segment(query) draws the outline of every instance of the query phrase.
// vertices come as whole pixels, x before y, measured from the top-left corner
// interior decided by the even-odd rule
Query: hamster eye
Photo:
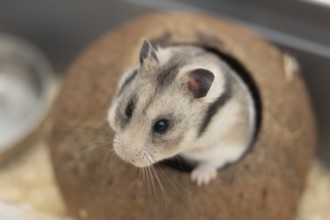
[[[134,106],[132,100],[127,106],[125,110],[125,115],[128,117],[126,118],[131,118],[133,113],[133,110]]]
[[[169,121],[166,119],[162,119],[158,120],[154,125],[153,128],[154,132],[161,133],[167,132],[165,131],[168,129]]]

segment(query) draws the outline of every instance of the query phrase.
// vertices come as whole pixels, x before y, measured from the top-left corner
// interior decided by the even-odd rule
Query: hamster
[[[255,130],[255,110],[252,96],[247,87],[232,69],[216,55],[200,47],[194,46],[175,46],[154,48],[146,39],[142,44],[137,65],[123,75],[109,109],[107,119],[110,126],[115,132],[113,146],[116,153],[121,159],[138,167],[146,167],[158,162],[178,155],[190,161],[194,161],[198,164],[191,173],[191,179],[199,185],[206,185],[216,177],[218,169],[241,158],[248,148],[253,138]]]

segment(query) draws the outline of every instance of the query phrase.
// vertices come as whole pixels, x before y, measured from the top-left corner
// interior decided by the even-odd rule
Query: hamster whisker
[[[144,185],[146,181],[145,173],[145,169],[142,167],[138,167],[139,173],[139,179],[143,181],[142,182]]]
[[[152,193],[152,189],[154,191],[154,195],[156,196],[156,200],[158,200],[157,197],[157,195],[156,195],[154,185],[150,174],[149,169],[148,167],[145,167],[146,174],[147,180],[148,192],[151,193]]]
[[[103,166],[107,165],[109,169],[111,169],[113,162],[116,158],[117,158],[114,150],[112,146],[110,148],[109,143],[107,143],[103,145],[91,145],[90,148],[90,159],[91,163],[100,162],[101,165]]]
[[[161,191],[162,195],[163,196],[166,207],[168,206],[168,198],[164,187],[161,181],[157,172],[157,171],[153,165],[149,166],[151,171],[153,174],[156,180],[156,181],[158,184]],[[146,150],[145,153],[146,151],[146,156],[147,156],[146,158],[150,164],[152,164],[156,161],[150,152]]]
[[[89,142],[85,143],[90,146],[86,147],[88,148],[86,149],[92,153],[94,151],[96,151],[100,149],[112,149],[111,143],[99,141],[94,141],[96,142],[91,142],[87,143]]]
[[[157,194],[156,192],[156,188],[154,182],[154,177],[151,172],[150,170],[150,166],[149,166],[145,167],[145,169],[147,178],[148,192],[150,192],[152,187],[152,190],[153,188],[154,194],[155,195],[157,202],[158,200]],[[147,157],[148,156],[146,151],[143,151],[142,154],[142,160],[148,160]]]
[[[153,156],[148,150],[147,153],[147,154],[149,158],[149,162],[152,164],[156,163],[156,160]]]
[[[193,194],[187,190],[184,186],[177,181],[169,177],[164,170],[160,167],[159,168],[159,169],[161,172],[174,188],[178,193],[182,199],[187,203],[189,198],[193,198]],[[182,189],[180,191],[179,188],[176,186],[178,186]]]
[[[117,135],[120,133],[118,132],[111,127],[109,126],[108,126],[106,127],[108,131],[112,132],[116,135]]]
[[[97,160],[101,158],[108,149],[104,146],[98,146],[94,148],[90,154],[90,158],[92,161],[90,162],[95,162],[95,160]]]
[[[151,188],[147,172],[145,167],[142,168],[143,175],[144,177],[143,176],[144,184],[146,184],[149,195],[151,191]]]
[[[154,180],[149,168],[149,166],[145,167],[145,168],[147,176],[148,190],[150,193],[151,189],[152,188],[154,192],[154,194],[156,194],[154,182]],[[146,156],[146,152],[144,150],[142,153],[142,160],[145,160],[147,155]],[[157,200],[157,197],[156,198]]]
[[[160,188],[163,198],[164,198],[165,206],[168,207],[168,197],[164,187],[155,168],[154,166],[150,166],[151,171],[153,172],[157,182]]]
[[[113,166],[115,160],[118,160],[119,158],[115,152],[114,149],[110,149],[112,150],[108,152],[108,154],[107,158],[109,162],[108,165],[109,165],[109,169],[111,170]]]
[[[145,173],[145,178],[147,186],[148,192],[149,194],[151,191],[151,183],[149,177],[149,175],[146,168],[144,167],[143,166],[144,175]]]
[[[142,179],[142,168],[140,167],[138,167],[139,179]]]
[[[148,192],[150,192],[149,184],[148,175],[147,175],[145,167],[139,167],[140,173],[141,174],[142,174],[142,180],[144,185],[146,182],[147,186]],[[141,179],[141,175],[140,176]]]
[[[174,159],[177,161],[178,161],[180,167],[182,167],[182,163],[181,158],[177,155],[173,157],[175,158]]]
[[[147,169],[148,172],[150,177],[151,182],[155,197],[156,197],[157,203],[158,201],[157,192],[155,182],[155,177],[151,169],[152,167],[153,166],[148,166]]]

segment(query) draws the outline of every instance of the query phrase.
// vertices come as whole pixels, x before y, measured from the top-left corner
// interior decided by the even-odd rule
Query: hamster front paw
[[[192,181],[196,182],[198,186],[207,185],[210,181],[216,177],[217,173],[217,167],[211,164],[203,163],[201,163],[192,171],[191,176]]]

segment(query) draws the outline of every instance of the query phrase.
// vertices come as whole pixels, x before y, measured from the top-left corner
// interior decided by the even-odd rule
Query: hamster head
[[[164,159],[170,158],[182,152],[191,146],[197,137],[198,129],[207,108],[207,103],[205,99],[214,80],[214,74],[209,70],[202,68],[188,68],[192,61],[192,57],[203,50],[196,48],[197,52],[192,50],[162,48],[154,49],[148,41],[144,41],[140,51],[139,64],[134,69],[125,74],[119,84],[118,89],[108,113],[108,121],[115,134],[113,145],[115,153],[122,159],[138,167],[143,167],[148,166]]]

